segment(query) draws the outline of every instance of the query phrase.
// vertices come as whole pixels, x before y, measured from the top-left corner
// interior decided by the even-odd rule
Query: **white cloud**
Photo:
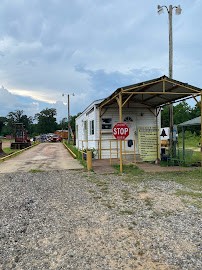
[[[59,0],[32,0],[28,1],[20,0],[5,1],[1,0],[0,13],[0,83],[4,85],[14,94],[22,95],[21,102],[30,106],[34,111],[41,106],[35,106],[23,97],[31,97],[45,105],[51,102],[57,105],[63,102],[62,92],[75,92],[75,98],[72,98],[72,113],[76,114],[95,99],[107,96],[123,83],[130,84],[163,75],[168,73],[168,15],[166,11],[160,17],[157,13],[157,5],[181,5],[183,13],[179,16],[173,15],[174,70],[174,78],[201,87],[202,79],[200,75],[202,71],[201,33],[202,23],[200,16],[202,5],[201,1],[196,0],[190,1],[184,1],[156,0],[152,1],[112,0],[77,0],[73,1]],[[7,109],[16,109],[16,96],[8,94],[13,101],[9,105],[4,93],[1,97],[5,113]],[[66,106],[63,111],[61,115],[66,113]]]

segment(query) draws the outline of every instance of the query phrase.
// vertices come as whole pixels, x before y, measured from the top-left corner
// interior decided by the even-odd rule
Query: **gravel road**
[[[143,270],[192,270],[202,269],[201,237],[201,211],[194,206],[186,205],[173,193],[181,186],[172,181],[161,181],[161,179],[146,179],[134,185],[125,181],[125,176],[111,175],[95,175],[94,173],[80,172],[68,170],[32,173],[21,172],[0,174],[0,270],[33,270],[42,269],[59,270],[65,269],[80,270],[113,270],[117,269],[128,270],[132,269]]]

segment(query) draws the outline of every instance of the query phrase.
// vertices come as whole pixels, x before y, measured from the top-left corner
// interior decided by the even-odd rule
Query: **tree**
[[[0,117],[0,134],[3,135],[2,132],[4,127],[6,126],[7,122],[7,118],[5,117]]]
[[[73,133],[75,133],[75,122],[76,118],[82,113],[78,113],[77,115],[71,116],[70,121],[70,125],[72,129]]]
[[[191,113],[191,107],[184,101],[181,102],[177,104],[177,105],[173,107],[174,111],[173,109],[174,117],[174,124],[179,124],[186,121],[190,120],[192,118]]]
[[[49,108],[51,109],[46,108],[39,113],[35,114],[35,120],[39,121],[38,122],[37,125],[37,129],[39,133],[43,134],[44,133],[50,133],[54,132],[57,128],[57,125],[55,116],[57,115],[56,110],[55,108]]]
[[[10,132],[10,134],[14,133],[15,127],[15,123],[22,123],[25,129],[30,133],[31,127],[31,123],[32,125],[33,121],[32,117],[28,117],[27,115],[23,114],[24,113],[23,110],[17,110],[13,112],[9,112],[7,116],[7,129],[8,135]]]
[[[169,106],[164,106],[162,111],[161,112],[161,127],[169,127]]]
[[[68,130],[68,122],[67,118],[63,118],[58,125],[58,129]],[[70,124],[73,134],[75,131],[75,119],[82,113],[78,113],[77,115],[70,116]]]
[[[198,103],[192,108],[191,113],[191,119],[194,118],[201,116],[201,112],[200,103]]]
[[[173,107],[173,114],[174,124],[176,125],[189,120],[193,118],[192,115],[194,115],[190,112],[192,112],[192,108],[184,101],[183,101],[181,102],[180,102],[174,106]],[[169,105],[168,105],[164,107],[162,112],[161,115],[161,126],[164,127],[169,127],[170,123],[169,110]]]

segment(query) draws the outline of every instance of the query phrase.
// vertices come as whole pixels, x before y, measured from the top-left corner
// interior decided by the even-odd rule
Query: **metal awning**
[[[99,107],[102,107],[106,105],[110,105],[114,103],[121,92],[122,97],[122,101],[123,107],[128,101],[133,102],[141,104],[150,107],[159,107],[168,104],[176,102],[189,98],[198,96],[202,94],[202,89],[173,79],[171,79],[164,75],[164,76],[154,79],[131,85],[119,88],[113,93],[99,104]]]
[[[197,125],[201,125],[201,117],[200,116],[193,119],[187,121],[179,124],[178,126],[183,126],[181,127],[190,126]]]

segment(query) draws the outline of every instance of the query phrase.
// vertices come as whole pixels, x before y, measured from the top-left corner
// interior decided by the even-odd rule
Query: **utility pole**
[[[71,121],[70,112],[70,94],[64,94],[63,92],[62,96],[68,95],[67,96],[67,101],[68,115],[68,119],[67,117],[68,121],[68,145],[70,142],[71,135],[70,137],[71,130],[70,119]],[[74,93],[71,95],[74,96]]]
[[[173,79],[173,42],[172,23],[172,17],[173,9],[175,9],[176,13],[176,15],[180,15],[182,10],[180,6],[181,5],[175,6],[169,5],[169,9],[167,6],[162,6],[158,5],[157,7],[159,15],[160,14],[164,12],[164,7],[167,11],[169,20],[169,78]],[[174,104],[170,103],[169,108],[170,130],[170,152],[171,156],[175,156],[176,154],[176,142],[174,142],[173,137],[173,127],[174,123],[173,118],[173,105]]]
[[[68,145],[70,142],[70,131],[71,133],[70,129],[71,131],[70,126],[70,102],[69,93],[68,96],[68,106],[67,104],[68,108]]]

